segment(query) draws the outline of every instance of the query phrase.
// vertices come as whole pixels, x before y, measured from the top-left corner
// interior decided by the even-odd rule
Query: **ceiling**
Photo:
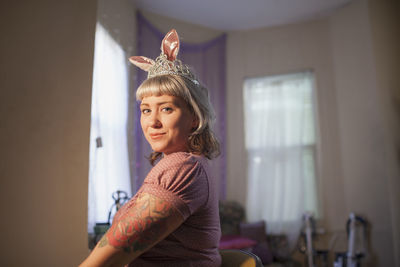
[[[245,30],[292,23],[325,16],[334,10],[343,6],[352,0],[134,0],[137,8],[150,12],[168,17],[219,30],[227,31],[232,30]]]

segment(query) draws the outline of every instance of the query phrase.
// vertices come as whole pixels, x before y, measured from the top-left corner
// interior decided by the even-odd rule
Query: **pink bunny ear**
[[[143,56],[133,56],[129,58],[129,61],[138,67],[145,71],[149,71],[150,68],[155,64],[154,60],[151,59]]]
[[[170,61],[174,61],[176,58],[179,51],[179,45],[180,47],[179,41],[179,37],[175,29],[172,29],[167,33],[162,41],[161,46],[161,50],[166,56],[167,54],[167,59]]]

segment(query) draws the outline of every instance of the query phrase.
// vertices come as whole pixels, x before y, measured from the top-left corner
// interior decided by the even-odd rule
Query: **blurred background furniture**
[[[263,266],[260,259],[256,255],[252,253],[247,251],[237,250],[233,250],[227,249],[229,250],[220,250],[222,261],[221,267],[263,267]]]
[[[273,267],[289,267],[300,266],[302,265],[291,259],[291,252],[288,245],[287,238],[284,234],[278,235],[271,235],[267,234],[267,222],[263,221],[253,222],[245,222],[245,210],[239,203],[232,201],[220,201],[220,215],[222,236],[220,243],[220,250],[233,249],[250,252],[258,256],[264,266]]]

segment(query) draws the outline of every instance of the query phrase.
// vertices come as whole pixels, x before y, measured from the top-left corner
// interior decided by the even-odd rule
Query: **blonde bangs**
[[[183,98],[187,102],[189,96],[184,92],[188,90],[180,90],[180,88],[186,88],[185,84],[180,77],[176,77],[171,75],[161,75],[150,78],[146,80],[141,84],[137,90],[136,95],[136,99],[139,101],[143,100],[144,97],[151,96],[169,95]]]

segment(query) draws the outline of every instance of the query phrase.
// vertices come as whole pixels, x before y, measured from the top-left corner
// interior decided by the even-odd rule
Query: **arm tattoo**
[[[103,247],[107,245],[108,243],[108,241],[106,235],[103,235],[99,242],[98,241],[98,246],[101,247]]]
[[[122,249],[126,252],[141,251],[146,249],[159,239],[168,229],[167,220],[174,212],[171,204],[150,194],[140,194],[134,201],[134,204],[127,209],[121,210],[121,213],[114,222],[109,230],[101,240],[100,239],[99,246],[101,247],[109,244],[115,248]]]

